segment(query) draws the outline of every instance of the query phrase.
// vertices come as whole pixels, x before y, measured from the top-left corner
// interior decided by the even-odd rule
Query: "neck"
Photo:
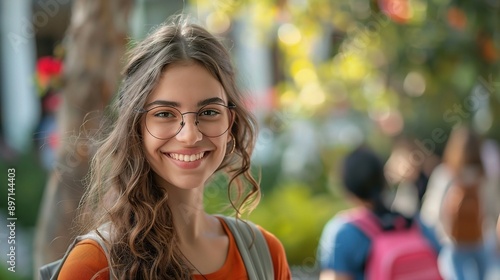
[[[348,197],[353,205],[355,206],[353,207],[366,208],[370,210],[373,210],[374,206],[372,202],[370,201],[361,199],[353,195],[348,195]]]
[[[169,195],[168,204],[173,216],[174,226],[179,237],[181,243],[195,240],[208,230],[211,220],[211,216],[206,213],[203,206],[203,189],[201,188],[186,190],[175,188],[173,188],[168,190]]]

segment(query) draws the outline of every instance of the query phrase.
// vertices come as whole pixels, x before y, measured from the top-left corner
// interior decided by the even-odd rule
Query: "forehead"
[[[216,97],[220,98],[225,101],[227,101],[226,95],[220,82],[215,78],[211,74],[205,67],[197,63],[177,63],[167,66],[167,67],[162,74],[158,83],[146,100],[146,104],[159,100],[171,101],[183,105],[196,104],[198,101]]]

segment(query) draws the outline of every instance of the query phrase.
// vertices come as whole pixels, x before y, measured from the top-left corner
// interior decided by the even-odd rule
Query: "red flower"
[[[61,99],[59,95],[60,94],[50,94],[50,93],[46,95],[45,96],[42,100],[42,106],[46,112],[55,112],[59,106],[60,102],[61,104]]]
[[[49,86],[51,82],[58,78],[62,72],[63,65],[61,61],[55,58],[49,56],[45,56],[38,59],[36,67],[37,77],[40,87],[45,89]]]

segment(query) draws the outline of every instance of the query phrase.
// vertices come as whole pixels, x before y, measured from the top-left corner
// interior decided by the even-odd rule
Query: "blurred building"
[[[36,57],[35,48],[35,38],[36,34],[35,25],[32,24],[33,13],[32,6],[32,1],[28,0],[13,1],[5,0],[0,0],[0,45],[1,53],[0,57],[1,67],[0,74],[1,88],[1,135],[5,144],[16,151],[21,152],[29,147],[31,137],[30,135],[37,121],[39,110],[33,79],[34,68]]]

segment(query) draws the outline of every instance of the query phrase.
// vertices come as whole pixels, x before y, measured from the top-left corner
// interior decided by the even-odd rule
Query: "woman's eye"
[[[219,114],[220,113],[216,110],[211,109],[207,109],[203,111],[198,115],[203,116],[214,116]]]
[[[161,111],[159,112],[154,113],[155,118],[156,117],[163,118],[172,118],[176,116],[171,112],[165,111]]]

